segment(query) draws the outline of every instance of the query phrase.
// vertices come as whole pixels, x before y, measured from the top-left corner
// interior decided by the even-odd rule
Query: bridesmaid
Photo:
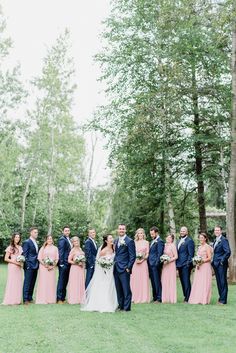
[[[137,258],[132,270],[131,281],[132,300],[135,304],[138,303],[150,303],[150,294],[149,275],[148,270],[147,259],[149,255],[149,244],[147,240],[146,242],[146,237],[145,232],[143,228],[138,228],[135,234],[135,240],[136,254],[142,253],[143,257],[141,260]]]
[[[189,304],[209,304],[211,299],[212,283],[212,279],[211,260],[213,251],[210,245],[207,244],[207,236],[205,233],[201,233],[199,236],[200,245],[198,249],[197,255],[201,256],[203,260],[202,264],[196,266],[193,282],[192,288],[189,300]]]
[[[23,276],[22,271],[23,263],[18,261],[17,262],[17,257],[21,255],[23,251],[22,247],[20,246],[21,240],[21,235],[18,233],[13,233],[10,244],[7,248],[4,260],[8,263],[8,270],[7,281],[3,303],[3,305],[16,305],[21,304],[22,298]]]
[[[71,264],[68,286],[68,303],[71,304],[80,304],[83,300],[85,293],[85,276],[84,263],[76,264],[74,260],[79,255],[84,255],[84,253],[80,247],[80,242],[79,238],[76,236],[72,238],[73,249],[70,252],[68,259],[68,263]]]
[[[46,238],[44,243],[39,252],[38,256],[39,264],[40,262],[39,269],[39,273],[37,290],[36,295],[36,304],[56,304],[56,269],[57,263],[59,258],[58,249],[54,244],[53,237],[49,234]],[[53,265],[48,265],[43,261],[47,258],[53,259]]]
[[[174,236],[173,234],[169,234],[166,238],[166,242],[163,254],[168,255],[170,258],[170,262],[166,262],[163,264],[162,275],[161,282],[162,280],[162,303],[176,303],[177,301],[177,297],[176,276],[176,261],[178,257],[178,255],[176,247],[174,243]]]

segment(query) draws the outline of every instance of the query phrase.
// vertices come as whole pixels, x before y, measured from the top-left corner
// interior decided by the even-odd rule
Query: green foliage
[[[199,221],[196,216],[196,208],[203,212],[201,201],[197,200],[202,192],[198,188],[202,182],[205,189],[204,197],[206,205],[225,207],[224,186],[228,177],[231,86],[229,61],[230,57],[230,8],[227,1],[220,3],[202,0],[185,1],[157,1],[133,0],[127,1],[117,0],[112,2],[111,16],[105,21],[104,42],[104,49],[97,57],[103,71],[101,79],[106,83],[109,105],[100,108],[93,123],[93,127],[102,131],[108,138],[111,151],[110,163],[114,171],[114,182],[118,190],[113,199],[115,220],[123,215],[133,230],[141,225],[159,224],[162,232],[166,232],[169,227],[169,206],[167,199],[172,199],[176,225],[187,224],[192,232],[196,230]]]

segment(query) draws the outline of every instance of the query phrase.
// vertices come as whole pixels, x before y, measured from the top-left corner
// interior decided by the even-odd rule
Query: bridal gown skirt
[[[106,270],[102,269],[99,265],[96,265],[95,271],[92,279],[86,291],[84,300],[80,310],[84,311],[88,311],[109,312],[115,312],[118,306],[117,296],[114,279],[113,272],[113,268]]]

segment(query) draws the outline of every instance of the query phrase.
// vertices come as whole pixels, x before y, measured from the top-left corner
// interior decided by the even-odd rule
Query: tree
[[[231,148],[230,165],[229,182],[229,186],[227,204],[227,233],[229,237],[230,244],[232,253],[230,260],[230,281],[236,283],[236,22],[235,18],[236,12],[236,5],[234,1],[232,21],[232,107],[231,130]]]

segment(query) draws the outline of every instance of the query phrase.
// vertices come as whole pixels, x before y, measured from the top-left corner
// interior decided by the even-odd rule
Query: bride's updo
[[[108,244],[108,238],[110,237],[114,238],[113,237],[111,234],[107,234],[103,236],[103,243],[101,249],[102,251]],[[112,247],[113,249],[114,251],[114,247]]]

